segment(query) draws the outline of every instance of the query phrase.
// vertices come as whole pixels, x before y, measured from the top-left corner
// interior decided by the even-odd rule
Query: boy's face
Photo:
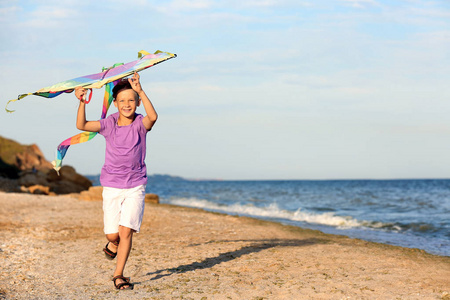
[[[118,109],[120,115],[122,115],[127,118],[131,118],[134,117],[135,112],[140,103],[138,96],[134,90],[130,89],[126,89],[121,91],[117,94],[115,101],[114,99],[114,104]]]

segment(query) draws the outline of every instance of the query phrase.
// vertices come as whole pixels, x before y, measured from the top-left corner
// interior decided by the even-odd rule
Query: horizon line
[[[333,178],[319,179],[315,178],[309,179],[296,179],[292,178],[288,179],[234,179],[212,178],[195,178],[185,177],[177,175],[165,174],[153,173],[155,174],[147,174],[148,177],[157,176],[165,176],[175,178],[177,178],[188,181],[391,181],[414,180],[450,180],[450,177],[429,177],[421,178],[415,177],[393,178]],[[100,176],[100,174],[87,174],[86,176]]]

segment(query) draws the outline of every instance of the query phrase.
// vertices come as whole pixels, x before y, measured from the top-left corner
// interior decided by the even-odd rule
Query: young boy
[[[140,85],[139,76],[136,72],[131,78],[122,80],[113,88],[114,105],[118,108],[118,112],[98,121],[87,121],[85,113],[85,100],[86,90],[80,87],[75,89],[75,95],[80,101],[76,124],[77,128],[84,131],[98,132],[105,137],[106,142],[105,163],[101,171],[100,181],[103,187],[104,230],[108,242],[103,250],[108,259],[114,259],[117,255],[117,262],[113,277],[114,286],[118,289],[133,289],[134,285],[130,283],[130,279],[123,276],[123,272],[132,246],[132,237],[134,232],[139,232],[144,210],[145,188],[147,181],[147,174],[145,162],[146,148],[146,135],[157,120],[157,114],[151,102]],[[146,116],[136,113],[136,109],[141,103],[144,105]]]

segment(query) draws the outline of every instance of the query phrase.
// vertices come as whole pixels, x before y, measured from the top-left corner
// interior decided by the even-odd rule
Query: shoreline
[[[422,250],[366,241],[256,218],[235,216],[194,208],[165,204],[148,204],[140,233],[135,236],[133,247],[125,273],[136,285],[134,291],[115,291],[110,280],[115,263],[105,259],[101,250],[106,242],[102,229],[101,201],[82,201],[69,196],[46,196],[0,193],[0,262],[3,267],[0,273],[0,299],[38,298],[43,299],[89,298],[104,299],[114,296],[123,299],[157,299],[178,298],[209,299],[240,298],[244,294],[246,299],[318,298],[322,299],[367,298],[450,299],[450,257],[431,254]]]
[[[309,228],[311,227],[292,224],[289,224],[289,220],[270,220],[270,217],[263,217],[234,213],[228,213],[219,211],[211,210],[205,208],[189,206],[178,205],[169,203],[162,202],[159,204],[164,205],[197,209],[209,213],[215,213],[220,214],[226,216],[233,216],[243,218],[247,218],[279,225],[307,230],[316,231],[326,235],[347,237],[346,238],[359,240],[382,245],[397,247],[414,250],[426,253],[430,255],[442,257],[450,258],[450,255],[439,254],[430,252],[425,249],[415,247],[411,247],[387,243],[379,241],[366,239],[360,237],[347,235],[346,233],[325,232],[321,229]],[[328,225],[319,224],[315,227],[324,227]]]
[[[420,248],[408,247],[380,242],[367,240],[360,238],[356,237],[352,237],[345,234],[329,233],[325,232],[321,230],[284,223],[283,221],[269,220],[262,217],[251,216],[235,214],[230,214],[222,212],[196,207],[184,206],[180,205],[161,202],[159,205],[163,206],[183,208],[201,211],[202,212],[216,214],[224,216],[229,216],[243,219],[247,219],[255,221],[255,222],[268,223],[267,225],[280,226],[285,230],[294,231],[298,230],[302,232],[305,231],[309,231],[322,235],[338,238],[347,238],[353,240],[357,240],[361,242],[365,242],[377,245],[381,247],[387,247],[400,248],[406,251],[418,252],[429,255],[438,257],[447,258],[450,260],[450,255],[443,255],[432,253]]]

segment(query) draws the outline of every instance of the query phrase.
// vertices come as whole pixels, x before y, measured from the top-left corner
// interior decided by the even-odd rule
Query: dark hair
[[[117,99],[116,98],[120,91],[128,89],[132,89],[131,85],[128,80],[128,79],[124,78],[126,79],[122,79],[114,86],[113,91],[113,99]]]

